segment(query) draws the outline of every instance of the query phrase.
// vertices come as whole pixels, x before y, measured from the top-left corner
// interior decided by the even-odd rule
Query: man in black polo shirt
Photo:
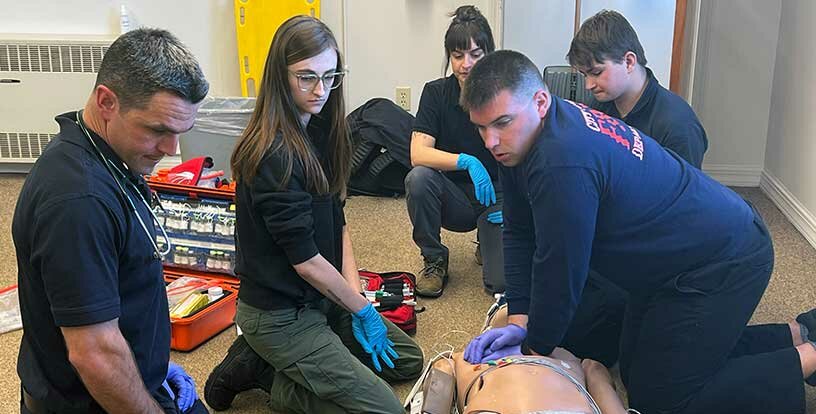
[[[645,66],[647,62],[645,54],[634,29],[620,12],[603,10],[585,21],[572,41],[567,57],[571,65],[586,75],[586,88],[592,92],[596,100],[591,107],[606,114],[620,119],[651,137],[662,146],[675,152],[693,166],[700,168],[708,143],[705,131],[691,107],[683,99],[660,85],[650,69]]]
[[[75,413],[118,412],[170,413],[207,411],[195,395],[195,385],[179,366],[169,363],[170,324],[161,263],[162,252],[156,244],[154,222],[149,206],[150,194],[142,175],[150,173],[163,156],[175,152],[179,134],[192,128],[198,104],[209,90],[200,67],[190,52],[169,32],[153,29],[141,29],[126,33],[109,47],[99,69],[96,84],[83,110],[56,116],[60,131],[31,170],[19,196],[12,227],[17,256],[20,305],[24,329],[17,366],[22,386],[21,413]]]

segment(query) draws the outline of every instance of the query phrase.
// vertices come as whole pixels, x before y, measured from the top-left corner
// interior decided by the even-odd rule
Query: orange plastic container
[[[218,281],[217,286],[221,286],[225,295],[201,310],[188,317],[182,318],[171,318],[171,349],[179,351],[191,351],[233,324],[237,308],[238,280],[233,278],[201,272],[187,271],[181,271],[165,269],[164,274],[165,281],[169,282],[183,276],[189,276]]]
[[[169,282],[180,277],[189,276],[209,280],[217,281],[216,286],[221,286],[225,295],[201,310],[188,317],[182,318],[171,318],[171,349],[179,351],[191,351],[200,345],[232,325],[237,309],[237,295],[240,283],[238,279],[226,274],[186,269],[165,265],[164,270],[165,281]],[[211,198],[234,201],[234,191],[227,189],[214,189],[174,184],[148,179],[148,184],[151,189],[160,193],[170,193],[195,198]]]

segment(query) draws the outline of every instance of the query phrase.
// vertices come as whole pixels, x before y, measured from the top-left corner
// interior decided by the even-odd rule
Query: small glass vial
[[[183,247],[179,246],[176,246],[174,250],[173,259],[173,263],[177,265],[181,265],[183,253]]]
[[[224,263],[223,270],[224,270],[230,273],[233,273],[233,266],[232,257],[229,253],[225,253],[224,256]]]
[[[205,266],[207,270],[211,270],[215,269],[216,264],[215,261],[215,251],[211,250],[208,253]]]

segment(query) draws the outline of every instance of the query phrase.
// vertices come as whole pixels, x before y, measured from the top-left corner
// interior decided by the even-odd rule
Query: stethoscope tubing
[[[134,183],[128,182],[133,188],[148,211],[155,223],[159,228],[163,237],[166,242],[166,248],[164,251],[160,250],[156,241],[153,235],[149,230],[141,216],[138,212],[137,207],[118,177],[114,171],[114,169],[119,172],[120,176],[124,177],[124,175],[102,152],[93,140],[82,119],[82,110],[77,112],[77,124],[84,134],[86,138],[90,143],[104,166],[116,183],[121,192],[127,201],[131,210],[135,215],[141,227],[147,236],[154,250],[154,258],[161,259],[171,252],[172,247],[168,234],[144,196]]]

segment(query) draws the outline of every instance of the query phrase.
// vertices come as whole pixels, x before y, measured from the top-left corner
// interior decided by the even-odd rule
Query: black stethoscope
[[[92,138],[89,132],[82,121],[82,110],[77,112],[77,124],[85,135],[86,139],[90,142],[101,161],[113,178],[137,219],[140,225],[147,237],[150,241],[154,250],[154,258],[161,259],[171,252],[171,243],[164,227],[161,223],[148,202],[138,187],[128,179],[124,173],[104,155]],[[161,251],[153,235],[149,230],[138,212],[136,205],[121,182],[120,177],[135,190],[143,204],[144,204],[155,223],[159,228],[166,243],[166,249]]]

